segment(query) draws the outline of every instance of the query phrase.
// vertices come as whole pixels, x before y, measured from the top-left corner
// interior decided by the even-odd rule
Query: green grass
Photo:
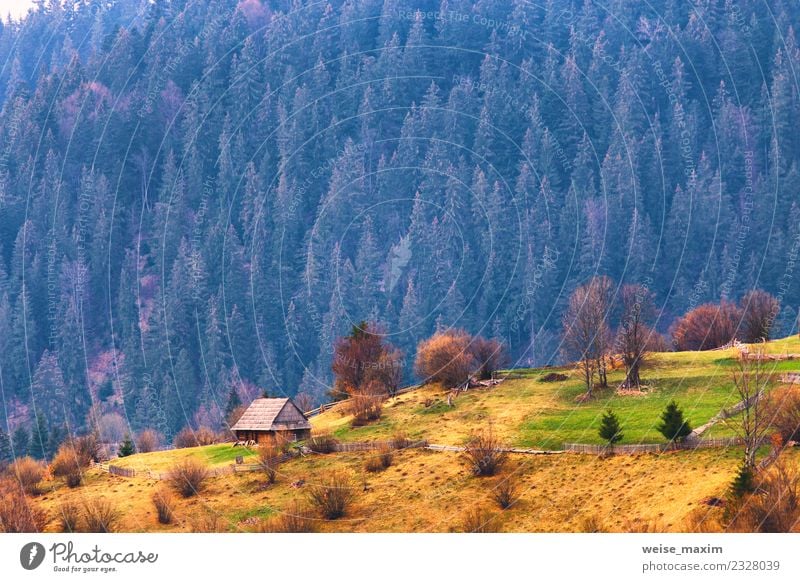
[[[426,438],[430,443],[461,444],[475,431],[491,425],[499,437],[509,445],[535,448],[558,449],[566,442],[602,443],[598,433],[600,419],[605,409],[612,408],[621,422],[624,437],[621,444],[666,442],[656,428],[665,407],[673,399],[678,403],[693,428],[705,424],[721,410],[737,404],[738,398],[732,378],[738,353],[736,349],[699,352],[672,352],[652,354],[642,370],[642,379],[647,388],[645,396],[619,395],[612,389],[623,380],[623,371],[614,371],[609,376],[610,388],[586,403],[576,402],[576,398],[585,391],[578,371],[571,367],[512,370],[514,377],[491,389],[475,389],[459,394],[451,408],[446,403],[446,391],[432,385],[388,401],[380,420],[364,427],[352,428],[345,412],[334,409],[312,420],[316,429],[330,432],[341,441],[385,439],[399,430],[414,438]],[[800,340],[795,336],[765,344],[766,353],[800,353]],[[769,362],[770,370],[777,372],[800,371],[800,360]],[[719,424],[703,436],[717,437],[734,436],[731,427]],[[541,382],[539,378],[552,372],[565,373],[569,379],[559,382]]]

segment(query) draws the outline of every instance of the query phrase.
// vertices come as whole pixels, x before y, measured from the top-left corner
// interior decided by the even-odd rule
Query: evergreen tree
[[[682,441],[691,434],[692,430],[688,422],[684,418],[682,410],[678,407],[677,403],[673,400],[667,406],[661,417],[661,422],[657,425],[657,429],[670,443]]]
[[[126,435],[119,447],[118,452],[118,457],[124,457],[129,456],[135,454],[135,445],[129,433]]]
[[[601,438],[608,443],[609,449],[613,448],[613,445],[622,440],[623,434],[617,417],[610,408],[604,414],[601,419],[601,424],[598,433]]]

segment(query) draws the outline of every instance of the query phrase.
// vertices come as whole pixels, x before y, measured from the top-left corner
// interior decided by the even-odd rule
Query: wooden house
[[[253,441],[257,443],[261,443],[272,437],[277,437],[292,441],[309,438],[311,433],[311,426],[304,414],[293,402],[290,398],[260,398],[253,401],[235,424],[231,428],[239,441]]]

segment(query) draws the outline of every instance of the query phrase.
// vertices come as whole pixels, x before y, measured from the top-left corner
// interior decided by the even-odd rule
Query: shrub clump
[[[174,498],[171,492],[167,488],[160,487],[153,492],[152,496],[152,500],[156,510],[159,523],[164,524],[169,524],[173,522],[174,518]]]
[[[318,531],[317,526],[317,522],[312,513],[308,508],[303,507],[295,501],[286,511],[262,521],[258,529],[262,533],[314,533]]]
[[[209,475],[208,469],[198,460],[191,458],[187,458],[182,461],[170,469],[167,475],[167,482],[175,491],[185,498],[196,495],[202,490]]]
[[[500,525],[495,518],[489,511],[479,508],[472,508],[465,513],[461,521],[461,531],[465,533],[496,533],[500,531]]]
[[[505,462],[507,458],[506,453],[502,451],[501,444],[492,431],[488,431],[480,432],[472,436],[466,445],[464,455],[474,475],[479,476],[491,476],[496,474]]]
[[[65,533],[75,533],[79,531],[79,526],[81,514],[79,506],[71,502],[66,502],[59,507],[58,520],[61,531]]]
[[[320,511],[325,519],[334,520],[344,516],[354,497],[353,485],[349,476],[341,472],[334,472],[319,483],[312,486],[309,491],[309,501],[311,505]]]
[[[12,479],[3,479],[0,483],[0,531],[6,533],[37,533],[43,530],[47,522],[47,516],[43,511],[29,503],[19,482]]]
[[[382,413],[383,403],[386,398],[386,394],[366,393],[356,393],[349,399],[348,404],[349,413],[353,415],[352,426],[363,426],[373,421],[380,419]]]
[[[37,495],[39,492],[38,486],[44,477],[45,469],[44,464],[27,456],[16,459],[10,466],[8,471],[13,475],[26,494]]]
[[[202,426],[195,430],[190,427],[185,427],[178,432],[175,437],[173,443],[176,448],[189,448],[214,444],[220,441],[217,435],[209,428]]]
[[[505,510],[513,506],[519,498],[519,494],[516,480],[509,476],[508,478],[502,479],[492,491],[492,496],[500,508]]]
[[[394,458],[394,453],[390,445],[384,443],[377,448],[375,454],[370,455],[365,462],[365,470],[368,472],[379,472],[386,469],[392,465]]]
[[[51,463],[50,468],[51,472],[54,477],[63,477],[70,488],[78,487],[82,481],[82,473],[84,468],[89,465],[90,460],[82,456],[82,454],[72,443],[64,443],[59,448]]]
[[[326,434],[318,434],[311,437],[307,443],[308,448],[313,452],[321,454],[329,454],[335,452],[338,441],[330,435]]]
[[[258,462],[261,469],[267,477],[267,481],[271,484],[275,483],[277,476],[277,469],[282,459],[282,450],[276,441],[273,440],[261,445],[259,449]]]
[[[115,531],[120,518],[120,513],[109,501],[101,498],[88,499],[84,503],[84,522],[86,527],[86,531],[90,533],[112,533]]]
[[[139,433],[136,439],[136,448],[139,453],[148,453],[157,450],[161,445],[163,441],[163,436],[157,431],[153,429],[145,429]]]

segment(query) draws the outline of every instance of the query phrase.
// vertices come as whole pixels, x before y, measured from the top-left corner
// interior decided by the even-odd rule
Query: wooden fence
[[[800,373],[786,373],[781,375],[781,383],[788,384],[800,384]]]
[[[632,444],[614,445],[611,449],[606,445],[571,443],[563,443],[563,451],[587,454],[603,454],[612,449],[614,453],[623,454],[635,454],[660,453],[671,450],[691,450],[709,448],[722,448],[740,445],[743,441],[735,436],[730,438],[700,439],[676,443],[642,444]]]
[[[309,418],[316,416],[328,410],[341,403],[345,402],[350,399],[349,397],[338,401],[327,403],[309,411],[304,412],[305,416]],[[404,394],[421,388],[425,384],[413,384],[401,388],[390,395],[390,398]]]

